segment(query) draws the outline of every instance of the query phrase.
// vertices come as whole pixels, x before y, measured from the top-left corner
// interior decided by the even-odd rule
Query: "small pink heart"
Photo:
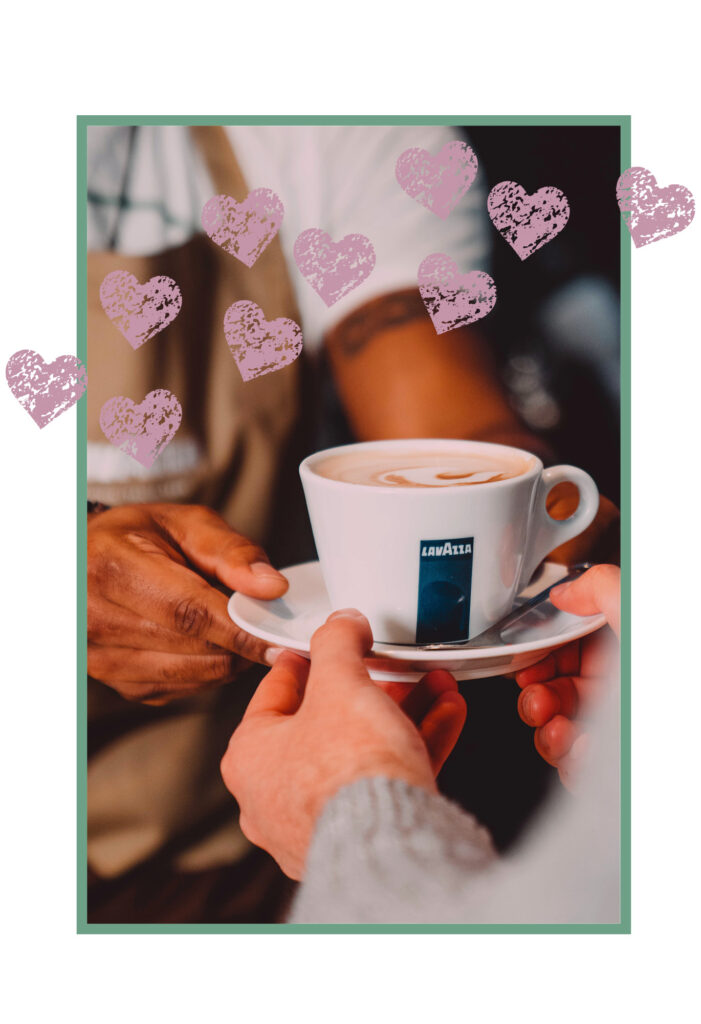
[[[348,234],[337,243],[333,242],[329,234],[319,229],[308,229],[298,236],[294,245],[294,258],[300,272],[329,307],[362,283],[374,269],[376,258],[374,247],[368,238],[361,234]]]
[[[465,143],[456,140],[445,144],[435,157],[423,148],[410,148],[403,152],[397,160],[395,171],[398,182],[405,192],[442,219],[446,218],[474,182],[478,167],[477,157],[471,147]]]
[[[496,301],[496,287],[492,277],[481,271],[461,273],[456,263],[445,254],[435,253],[424,259],[417,273],[420,293],[437,333],[441,334],[481,319],[491,311]]]
[[[135,350],[159,333],[177,317],[182,305],[182,296],[179,286],[171,277],[157,276],[150,279],[145,285],[141,285],[136,277],[128,271],[119,270],[106,275],[100,287],[100,300],[106,314]]]
[[[660,188],[654,175],[644,167],[632,167],[623,172],[617,183],[616,194],[619,207],[636,247],[640,247],[673,235],[687,228],[695,216],[695,202],[692,192],[678,183]]]
[[[512,181],[504,181],[494,187],[488,197],[488,213],[495,227],[523,261],[559,234],[568,222],[570,210],[567,198],[559,189],[551,186],[543,187],[530,196],[521,185]]]
[[[203,207],[201,220],[205,232],[215,243],[250,268],[277,234],[284,215],[284,207],[278,196],[271,189],[261,188],[250,192],[245,200],[239,203],[229,195],[218,195],[211,198]]]
[[[182,408],[176,396],[164,389],[150,391],[141,403],[137,404],[127,397],[116,396],[108,400],[102,407],[100,414],[100,426],[108,440],[121,451],[132,457],[148,469],[163,449],[169,444],[179,427],[182,417]]]
[[[280,369],[295,361],[302,349],[303,341],[301,327],[291,319],[279,318],[267,322],[260,307],[252,301],[238,301],[228,308],[224,320],[224,329],[227,342],[244,381],[249,381]]]
[[[80,360],[72,355],[64,355],[47,364],[39,353],[32,350],[19,350],[12,355],[6,365],[6,379],[13,395],[41,429],[58,416],[70,408],[80,399],[87,386],[87,372]]]

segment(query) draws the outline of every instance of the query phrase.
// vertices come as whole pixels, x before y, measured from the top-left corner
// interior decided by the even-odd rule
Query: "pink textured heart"
[[[244,382],[280,369],[295,361],[302,349],[303,341],[301,327],[291,319],[279,318],[267,322],[259,305],[250,301],[240,301],[227,308],[224,320],[224,329],[227,342]]]
[[[491,311],[496,301],[496,287],[492,277],[481,271],[461,273],[456,263],[445,254],[435,253],[425,258],[419,269],[418,278],[420,293],[437,333],[441,334],[481,319]]]
[[[277,234],[284,215],[284,207],[278,196],[271,189],[261,188],[254,190],[240,203],[228,195],[218,195],[211,198],[203,207],[201,220],[204,230],[215,243],[250,268]]]
[[[663,187],[658,186],[655,176],[644,167],[632,167],[623,172],[617,183],[616,194],[619,207],[636,247],[640,247],[673,235],[687,228],[695,216],[695,202],[692,192],[678,183]]]
[[[530,196],[521,185],[512,181],[504,181],[494,187],[488,197],[488,213],[495,227],[523,261],[550,241],[565,227],[571,214],[567,198],[559,189],[551,186],[543,187]]]
[[[474,182],[478,167],[477,157],[471,147],[465,143],[456,140],[446,144],[435,157],[423,148],[412,148],[403,152],[397,160],[395,171],[398,182],[406,193],[441,218],[445,219]]]
[[[6,365],[6,379],[12,393],[17,400],[30,415],[38,426],[42,428],[77,402],[87,388],[87,373],[81,361],[72,355],[64,355],[47,364],[39,353],[32,350],[19,350],[12,355]]]
[[[359,234],[348,234],[337,243],[333,242],[329,234],[319,229],[308,229],[298,236],[294,245],[294,259],[301,273],[329,307],[363,282],[374,269],[376,258],[374,247],[366,236]]]
[[[106,314],[135,350],[159,333],[173,321],[180,311],[182,304],[182,296],[179,286],[171,277],[157,276],[150,279],[145,285],[141,285],[136,277],[128,271],[119,270],[106,275],[100,287],[100,300]]]
[[[181,422],[182,408],[176,396],[164,389],[158,389],[148,393],[142,402],[137,405],[129,398],[122,396],[112,397],[101,407],[100,426],[109,441],[122,452],[129,455],[147,468],[151,466],[161,451],[173,438]]]

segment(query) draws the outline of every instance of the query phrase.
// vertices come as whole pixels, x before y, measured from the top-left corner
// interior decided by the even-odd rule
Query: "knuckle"
[[[208,632],[212,625],[213,617],[206,605],[198,598],[187,597],[179,601],[174,607],[173,616],[174,625],[176,630],[191,637],[200,638]]]
[[[89,647],[100,643],[105,637],[105,631],[104,626],[100,618],[92,608],[90,602],[88,602],[87,617],[87,639]]]
[[[186,506],[181,506],[177,509],[181,516],[185,517],[190,520],[204,526],[217,525],[221,526],[226,525],[221,516],[211,508],[203,504],[191,504]]]
[[[234,643],[237,656],[251,662],[262,662],[263,653],[265,646],[263,642],[244,631],[241,630],[237,632]]]
[[[238,750],[238,730],[236,730],[231,737],[226,750],[220,762],[220,772],[229,790],[236,796],[238,789],[238,765],[239,761]]]
[[[88,586],[100,589],[106,584],[118,579],[122,575],[123,563],[119,555],[119,550],[117,546],[103,535],[98,534],[88,545],[87,558],[87,568]]]
[[[618,574],[618,570],[615,565],[609,565],[606,563],[602,562],[598,565],[594,565],[589,570],[589,578],[595,581],[606,580],[611,580]]]
[[[106,675],[103,649],[89,645],[87,655],[87,671],[89,676],[100,681],[106,681],[105,676]]]
[[[601,584],[606,585],[619,580],[620,576],[620,568],[611,564],[602,563],[594,566],[589,570],[591,577],[597,586]]]
[[[342,619],[333,619],[326,622],[317,628],[312,637],[312,642],[318,646],[334,642],[335,638],[339,638],[345,634],[346,627]]]
[[[252,843],[256,846],[256,840],[257,834],[255,829],[247,815],[241,812],[239,819],[239,826],[244,836]]]
[[[199,504],[195,503],[187,506],[188,511],[190,515],[208,519],[215,519],[219,520],[220,517],[214,511],[214,510],[203,504]]]
[[[172,661],[168,660],[159,667],[158,672],[158,679],[152,684],[155,690],[159,684],[164,684],[167,686],[184,682],[190,677],[186,670],[186,665],[179,658]]]
[[[222,555],[224,559],[242,565],[252,564],[257,561],[268,561],[267,556],[261,547],[255,544],[247,538],[232,531],[222,546]]]
[[[239,662],[238,656],[234,654],[226,654],[218,656],[214,656],[212,662],[212,675],[215,680],[219,682],[228,682],[233,680],[237,673]]]

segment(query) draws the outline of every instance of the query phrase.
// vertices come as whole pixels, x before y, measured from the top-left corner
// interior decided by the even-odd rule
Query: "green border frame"
[[[630,631],[631,585],[630,549],[631,529],[631,239],[622,218],[620,232],[621,354],[621,548],[622,590],[621,703],[621,751],[620,922],[608,924],[516,924],[470,925],[433,924],[417,925],[393,924],[364,925],[342,924],[295,925],[291,924],[145,924],[90,925],[87,921],[87,713],[86,476],[87,398],[80,400],[77,411],[77,788],[77,934],[163,934],[268,933],[483,934],[631,934],[631,660]],[[184,125],[197,124],[362,125],[435,124],[465,126],[619,126],[621,171],[631,166],[631,117],[611,115],[379,116],[191,116],[77,116],[77,355],[87,366],[87,262],[86,239],[87,209],[87,128],[91,125]]]

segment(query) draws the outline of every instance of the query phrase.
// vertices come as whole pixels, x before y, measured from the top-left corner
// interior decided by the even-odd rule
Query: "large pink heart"
[[[87,388],[87,372],[79,359],[72,355],[64,355],[47,364],[39,353],[32,350],[19,350],[12,355],[6,365],[6,378],[13,395],[41,429],[77,402]]]
[[[250,268],[277,234],[284,215],[284,207],[278,196],[271,189],[261,188],[250,192],[245,200],[239,203],[229,195],[218,195],[211,198],[203,207],[201,220],[204,230],[215,243]]]
[[[636,247],[641,247],[663,238],[671,236],[687,228],[695,216],[695,202],[692,192],[678,183],[663,187],[658,186],[655,176],[644,167],[632,167],[623,172],[617,183],[616,194],[619,207]]]
[[[571,211],[567,198],[559,189],[551,186],[543,187],[530,196],[521,185],[512,181],[504,181],[494,187],[488,197],[488,213],[495,227],[523,261],[550,241],[566,226]]]
[[[398,182],[405,192],[442,219],[447,217],[475,180],[478,164],[474,150],[465,143],[456,140],[445,144],[435,157],[423,148],[411,148],[403,152],[397,160],[395,171]]]
[[[150,279],[145,285],[141,285],[136,277],[128,271],[119,270],[106,275],[100,287],[100,300],[106,314],[127,340],[132,347],[136,349],[155,336],[177,317],[182,305],[182,296],[179,286],[171,277],[157,276]]]
[[[359,285],[368,277],[374,268],[376,259],[374,247],[366,236],[359,234],[348,234],[337,243],[333,242],[329,234],[319,229],[309,229],[302,232],[297,238],[294,245],[294,259],[301,273],[329,307]]]
[[[148,393],[142,402],[137,404],[127,397],[117,396],[110,399],[103,405],[100,415],[100,425],[108,440],[121,451],[129,455],[147,468],[151,466],[159,454],[173,438],[181,422],[182,408],[176,396],[164,389],[158,389]]]
[[[418,281],[421,296],[438,335],[482,319],[491,311],[496,301],[496,286],[489,274],[479,271],[461,273],[456,263],[445,254],[435,253],[423,260],[418,272]]]
[[[258,304],[250,301],[238,301],[228,308],[224,320],[224,329],[227,342],[244,381],[249,381],[282,368],[296,360],[302,349],[303,341],[301,328],[295,321],[285,318],[278,318],[268,322]]]

